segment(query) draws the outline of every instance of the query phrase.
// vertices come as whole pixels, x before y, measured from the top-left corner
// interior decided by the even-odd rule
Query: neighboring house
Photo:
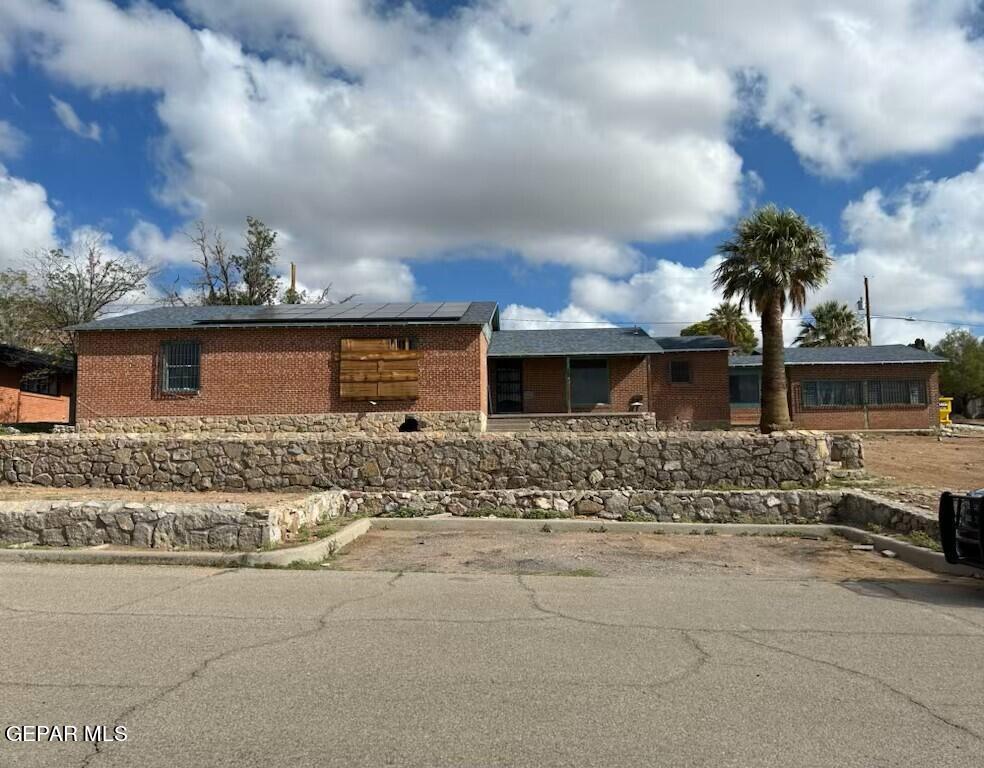
[[[793,423],[799,428],[836,430],[930,428],[938,425],[939,367],[945,360],[929,352],[904,345],[883,346],[787,348],[785,354],[788,399]],[[738,425],[758,424],[761,359],[760,355],[733,355],[730,360],[729,382],[732,423]]]
[[[71,365],[59,361],[51,356],[14,346],[0,344],[0,424],[32,423],[67,423],[70,418],[70,406],[73,388],[73,371]]]
[[[480,423],[487,417],[514,414],[624,413],[647,412],[665,426],[727,427],[734,411],[729,404],[729,345],[720,337],[652,337],[639,328],[616,328],[501,331],[495,302],[212,307],[163,307],[77,326],[78,358],[77,414],[80,424],[130,418],[166,420],[172,417],[200,417],[388,413],[399,414],[443,413],[443,424]]]
[[[702,427],[727,427],[730,415],[727,397],[728,343],[720,337],[651,337],[640,328],[599,328],[595,329],[519,330],[494,332],[488,352],[491,387],[490,411],[494,414],[516,413],[535,414],[651,412],[664,425],[687,424]]]

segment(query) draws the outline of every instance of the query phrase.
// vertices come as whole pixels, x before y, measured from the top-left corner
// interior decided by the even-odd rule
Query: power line
[[[629,320],[619,321],[597,320],[573,320],[503,317],[503,322],[552,323],[570,325],[583,324],[596,325],[625,326],[690,325],[706,321],[706,317],[702,320]],[[873,319],[931,323],[959,326],[984,327],[984,322],[974,322],[963,320],[930,319],[908,316],[872,315]],[[783,317],[783,322],[800,321],[802,317]]]

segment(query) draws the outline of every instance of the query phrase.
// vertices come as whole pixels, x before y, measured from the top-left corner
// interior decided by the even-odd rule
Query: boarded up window
[[[341,343],[340,384],[340,395],[342,399],[366,400],[389,400],[412,399],[418,397],[418,365],[420,354],[413,346],[409,339],[367,339],[343,339]]]

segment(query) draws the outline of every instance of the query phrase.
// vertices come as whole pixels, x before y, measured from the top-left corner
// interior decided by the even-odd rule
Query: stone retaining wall
[[[84,434],[0,437],[0,465],[4,482],[56,486],[80,486],[162,490],[251,490],[343,488],[353,490],[474,490],[533,488],[548,490],[639,488],[649,489],[814,487],[826,480],[829,453],[823,433],[791,432],[766,435],[720,432],[716,433],[582,433],[539,435],[442,435],[411,434],[360,438],[327,434],[240,436],[92,436]]]
[[[75,547],[108,544],[167,549],[177,548],[227,550],[252,550],[281,540],[276,517],[264,509],[250,508],[240,503],[192,504],[145,503],[113,501],[30,501],[32,502],[0,502],[0,541],[4,544],[31,544]]]
[[[251,550],[292,538],[300,526],[311,526],[342,515],[407,517],[446,513],[457,516],[542,518],[595,516],[603,519],[666,522],[780,524],[843,523],[860,528],[903,534],[923,532],[938,541],[938,524],[930,513],[868,494],[849,491],[646,491],[598,490],[540,491],[526,489],[472,492],[439,491],[395,492],[327,491],[265,510],[238,504],[150,504],[114,501],[56,501],[0,502],[0,544],[32,544],[54,546],[87,546],[106,543],[156,548],[219,549]]]
[[[480,433],[485,430],[486,416],[480,412],[410,412],[391,412],[298,414],[292,415],[261,415],[190,417],[144,417],[79,419],[77,431],[82,433],[123,434],[158,433],[174,435],[185,433],[223,433],[227,434],[329,432],[377,435],[397,432],[408,416],[416,419],[421,431]]]
[[[545,416],[529,415],[529,432],[617,432],[658,431],[660,427],[653,413],[641,413],[639,414],[598,414]],[[517,418],[527,418],[526,415],[520,414]]]
[[[484,516],[534,518],[596,516],[604,519],[670,522],[791,523],[824,523],[833,521],[842,495],[838,492],[808,491],[688,491],[590,490],[550,491],[517,490],[482,492],[401,492],[381,493],[337,492],[345,498],[346,513],[353,515],[411,517],[443,513],[459,516]]]
[[[860,434],[837,434],[831,433],[829,437],[830,451],[830,462],[840,463],[844,469],[859,470],[864,468],[863,441]]]
[[[847,493],[838,511],[838,519],[847,524],[876,531],[880,530],[905,534],[923,532],[938,542],[940,538],[938,517],[927,511],[892,501],[867,493],[853,491]]]

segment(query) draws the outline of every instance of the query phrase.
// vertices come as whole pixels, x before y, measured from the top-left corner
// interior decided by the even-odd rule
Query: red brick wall
[[[481,408],[482,412],[488,414],[489,410],[489,377],[487,351],[489,343],[483,332],[479,339],[480,369],[480,392]]]
[[[547,357],[545,358],[528,358],[523,360],[522,382],[523,392],[523,409],[525,413],[567,413],[565,370],[566,371],[565,357]]]
[[[686,421],[698,426],[727,425],[730,421],[728,351],[724,350],[697,352],[674,352],[651,356],[651,409],[660,422]],[[687,384],[670,383],[670,362],[684,359],[690,362],[691,382]]]
[[[23,423],[38,422],[67,423],[69,419],[69,396],[52,396],[33,393],[20,392],[20,401],[19,422]]]
[[[524,413],[567,413],[566,373],[566,362],[562,356],[523,359],[523,371]],[[641,397],[644,405],[648,402],[647,368],[645,355],[609,358],[610,405],[576,409],[580,412],[627,412],[632,398]],[[491,365],[494,373],[495,360]]]
[[[25,423],[40,422],[67,423],[69,419],[70,397],[73,384],[71,375],[59,376],[58,396],[36,394],[20,391],[20,384],[25,371],[17,368],[4,367],[0,369],[0,423]]]
[[[337,327],[333,328],[269,328],[205,329],[190,331],[113,331],[81,333],[79,339],[77,415],[80,419],[133,416],[278,414],[415,410],[428,411],[477,411],[483,407],[482,336],[480,327],[422,326]],[[412,337],[422,354],[419,366],[419,397],[413,400],[379,401],[375,407],[364,401],[339,399],[338,364],[341,339],[355,337]],[[197,340],[201,345],[201,387],[195,395],[162,395],[157,392],[157,359],[162,341]]]
[[[0,367],[0,423],[16,423],[18,418],[21,371],[15,368],[5,367]]]
[[[787,367],[787,376],[790,388],[792,417],[796,427],[833,430],[930,428],[938,425],[938,408],[939,384],[936,366],[924,364],[910,365],[851,365],[795,366]],[[865,421],[865,409],[860,406],[845,408],[805,408],[802,404],[801,383],[808,380],[861,380],[865,379],[922,380],[926,382],[927,402],[926,406],[912,406],[896,405],[867,407],[867,425]]]

